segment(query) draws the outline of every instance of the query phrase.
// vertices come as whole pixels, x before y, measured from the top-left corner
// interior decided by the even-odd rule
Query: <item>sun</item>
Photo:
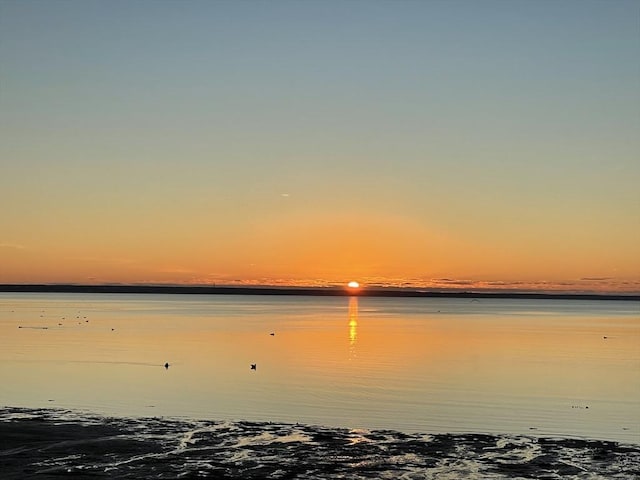
[[[356,281],[350,281],[347,286],[350,288],[356,289],[360,287],[360,284]]]

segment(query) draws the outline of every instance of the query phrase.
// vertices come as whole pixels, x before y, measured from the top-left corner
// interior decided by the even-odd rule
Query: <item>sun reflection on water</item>
[[[358,314],[358,298],[354,296],[349,298],[348,317],[349,315],[349,330],[350,352],[350,358],[356,357],[355,345],[357,340]]]

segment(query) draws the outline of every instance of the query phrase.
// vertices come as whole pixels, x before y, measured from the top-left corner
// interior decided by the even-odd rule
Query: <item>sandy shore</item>
[[[131,419],[98,417],[56,409],[36,410],[3,407],[0,411],[0,471],[3,479],[117,478],[154,479],[193,478],[228,479],[359,479],[378,478],[435,479],[441,478],[494,479],[556,479],[560,478],[593,479],[637,479],[640,475],[640,445],[626,445],[605,441],[474,434],[438,435],[405,434],[393,431],[359,431],[303,425],[239,422],[189,421],[158,418]]]

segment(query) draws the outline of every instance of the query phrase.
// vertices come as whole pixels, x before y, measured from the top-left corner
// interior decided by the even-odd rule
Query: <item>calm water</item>
[[[67,294],[0,294],[0,406],[61,407],[117,416],[149,416],[290,422],[359,428],[389,428],[412,432],[442,433],[474,432],[583,437],[640,443],[640,306],[637,302],[538,300],[398,299],[386,298]]]

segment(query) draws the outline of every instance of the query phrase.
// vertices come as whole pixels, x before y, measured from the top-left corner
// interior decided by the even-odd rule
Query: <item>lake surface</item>
[[[468,432],[590,438],[640,444],[640,303],[628,301],[527,300],[484,299],[185,295],[0,293],[0,406],[36,408],[57,407],[115,416],[166,416],[189,419],[265,421],[429,433],[459,433]]]

